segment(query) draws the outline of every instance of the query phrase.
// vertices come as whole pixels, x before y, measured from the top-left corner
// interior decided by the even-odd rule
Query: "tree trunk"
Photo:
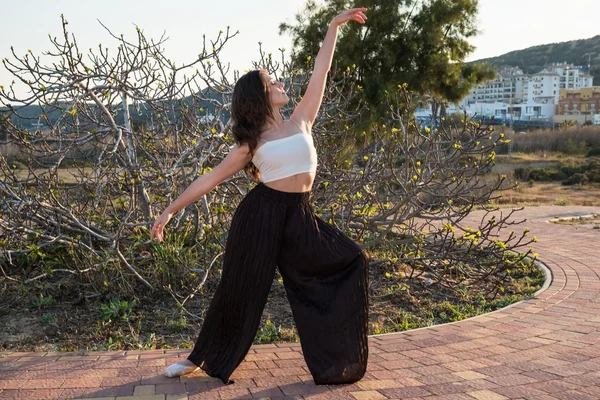
[[[122,93],[122,100],[124,115],[125,135],[127,146],[126,153],[131,169],[131,176],[135,179],[135,183],[133,185],[138,202],[141,207],[145,217],[148,221],[152,219],[151,207],[150,206],[150,199],[145,186],[144,181],[141,176],[141,169],[137,161],[135,146],[131,124],[127,94],[124,90]]]

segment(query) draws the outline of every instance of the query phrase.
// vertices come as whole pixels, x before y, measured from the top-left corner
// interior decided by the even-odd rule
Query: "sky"
[[[278,53],[278,48],[285,48],[288,55],[291,49],[291,38],[277,33],[280,22],[293,22],[295,14],[302,9],[305,0],[193,0],[145,0],[105,0],[101,2],[64,0],[7,1],[1,8],[3,17],[0,26],[0,58],[11,57],[10,46],[14,46],[16,53],[23,56],[30,48],[35,55],[52,48],[47,35],[61,36],[60,13],[64,14],[69,23],[67,29],[76,36],[81,49],[97,48],[98,42],[109,47],[115,42],[97,20],[102,21],[113,33],[124,34],[125,38],[136,39],[135,26],[139,26],[147,37],[158,39],[165,31],[169,39],[165,45],[167,56],[179,64],[191,61],[202,50],[202,34],[212,39],[229,25],[233,31],[239,30],[240,34],[229,42],[221,54],[222,60],[230,63],[232,68],[242,71],[251,67],[251,60],[258,60],[260,40],[266,52]],[[480,34],[471,41],[477,48],[466,61],[495,56],[536,45],[590,37],[600,34],[597,18],[600,13],[600,0],[559,1],[555,0],[480,0],[478,22]],[[6,86],[14,79],[0,64],[0,83]],[[377,23],[373,19],[367,23]]]
[[[470,42],[477,48],[466,61],[472,61],[501,55],[511,51],[523,49],[533,46],[572,40],[590,38],[600,34],[600,25],[597,20],[600,15],[600,0],[479,0],[478,28],[481,33]]]

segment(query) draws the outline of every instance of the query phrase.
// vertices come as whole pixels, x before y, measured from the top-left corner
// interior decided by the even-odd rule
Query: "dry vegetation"
[[[515,134],[510,136],[513,142],[512,150],[517,153],[536,154],[548,157],[556,156],[560,154],[564,156],[575,155],[585,155],[589,149],[600,147],[600,126],[572,126],[554,130],[537,130],[528,132],[525,134]]]
[[[514,171],[521,168],[554,170],[563,166],[577,168],[598,160],[598,156],[586,157],[592,149],[600,147],[600,127],[589,126],[553,131],[549,130],[530,132],[524,135],[508,135],[514,142],[513,151],[510,155],[506,154],[509,146],[504,145],[503,154],[497,155],[497,162],[490,174],[494,177],[500,174],[507,175],[507,184],[515,184],[517,180],[514,175]],[[499,198],[495,199],[494,203],[505,207],[518,206],[560,205],[600,206],[600,184],[593,182],[582,184],[565,185],[560,181],[549,181],[545,182],[529,180],[524,182],[518,182],[518,186],[513,189],[503,192]],[[522,152],[528,149],[532,152]]]
[[[29,63],[26,56],[7,63],[13,74],[31,78],[30,98],[16,100],[9,89],[0,89],[0,99],[6,102],[43,103],[48,111],[61,114],[57,121],[46,116],[44,131],[30,132],[6,119],[9,141],[20,149],[14,158],[0,157],[0,339],[4,348],[26,350],[46,346],[57,350],[187,347],[194,338],[204,312],[220,278],[222,254],[229,223],[236,204],[254,184],[242,174],[237,174],[174,218],[161,245],[150,241],[148,229],[157,214],[197,176],[220,163],[232,143],[228,110],[233,84],[227,80],[218,52],[232,35],[222,32],[190,65],[177,67],[163,56],[162,41],[150,42],[137,30],[138,40],[131,43],[116,35],[118,59],[112,59],[104,48],[85,56],[78,52],[75,39],[66,32],[63,40],[53,39],[57,61],[52,67]],[[330,82],[313,134],[320,154],[320,169],[314,188],[316,213],[360,243],[371,254],[371,333],[389,332],[466,318],[530,296],[541,285],[542,276],[527,259],[533,238],[518,226],[516,211],[494,215],[493,196],[511,189],[509,174],[490,173],[500,148],[509,142],[490,127],[468,121],[458,125],[445,124],[438,130],[421,129],[411,113],[413,96],[402,86],[388,97],[389,119],[360,124],[359,114],[364,111],[354,69],[349,68],[342,81]],[[275,281],[256,342],[294,340],[293,326],[283,288]],[[261,52],[261,61],[255,64],[290,79],[290,96],[294,105],[307,84],[303,70]],[[480,221],[470,227],[463,222],[473,209],[485,210]],[[131,122],[129,110],[144,111],[144,120]],[[72,165],[74,154],[88,154],[80,168]],[[184,70],[192,65],[199,70],[180,80]],[[206,118],[208,102],[217,118]],[[116,117],[120,111],[125,115],[123,124]]]

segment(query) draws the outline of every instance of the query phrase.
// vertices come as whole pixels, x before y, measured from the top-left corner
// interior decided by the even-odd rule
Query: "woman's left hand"
[[[170,220],[172,216],[172,214],[165,210],[159,217],[156,221],[151,231],[150,240],[152,240],[156,237],[159,242],[163,242],[163,238],[164,228]]]
[[[366,22],[367,18],[364,13],[368,8],[354,8],[346,11],[340,14],[333,19],[331,23],[336,26],[340,26],[352,20],[363,24]]]

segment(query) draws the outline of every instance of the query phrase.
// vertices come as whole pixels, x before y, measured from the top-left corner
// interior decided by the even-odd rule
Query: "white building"
[[[559,85],[560,83],[560,75],[545,69],[531,76],[525,84],[523,88],[523,94],[522,98],[525,103],[530,103],[557,104],[559,99],[560,91]]]
[[[497,77],[473,88],[470,94],[459,103],[462,110],[466,110],[469,115],[477,114],[481,116],[527,121],[536,120],[549,120],[555,115],[559,102],[561,89],[581,89],[593,86],[593,77],[583,67],[562,63],[549,65],[536,74],[524,74],[521,69],[513,67],[503,67],[499,68]]]
[[[481,84],[472,89],[471,93],[460,104],[465,107],[477,103],[489,103],[502,102],[510,104],[523,103],[558,104],[561,88],[576,89],[593,86],[593,76],[589,75],[583,67],[563,63],[561,64],[552,64],[536,74],[524,74],[520,68],[514,67],[500,67],[496,78]]]
[[[497,102],[493,103],[477,103],[466,106],[465,109],[470,116],[476,115],[488,117],[502,118],[506,120],[520,120],[524,121],[545,120],[550,120],[555,114],[555,105],[551,103],[544,104],[518,103],[510,104],[502,102]]]
[[[524,99],[526,102],[545,103],[551,101],[555,104],[558,104],[560,93],[560,89],[579,89],[593,86],[593,76],[589,75],[583,67],[570,64],[563,63],[561,64],[553,64],[545,68],[540,72],[532,76],[527,85],[526,94],[524,92]]]
[[[523,95],[523,86],[529,76],[523,73],[521,69],[514,67],[503,67],[499,69],[496,79],[485,82],[472,89],[471,93],[463,102],[465,106],[469,104],[484,102],[485,103],[503,102],[510,103],[518,102],[522,101]]]
[[[554,64],[544,69],[558,74],[560,78],[560,84],[559,89],[578,89],[592,86],[593,77],[587,72],[587,70],[580,66],[575,66],[571,64],[562,63],[560,64]]]

